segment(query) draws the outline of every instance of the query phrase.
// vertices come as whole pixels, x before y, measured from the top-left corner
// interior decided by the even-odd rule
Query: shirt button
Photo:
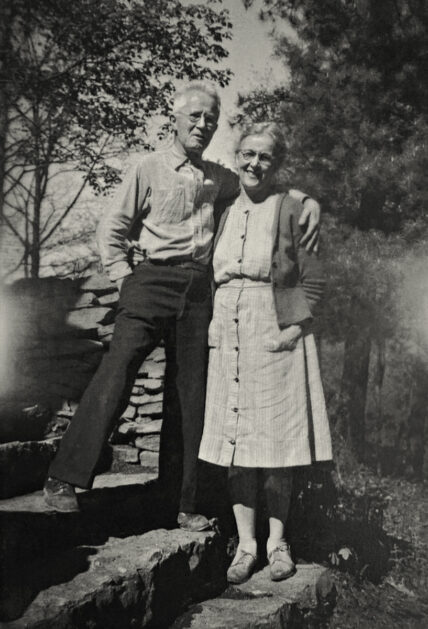
[[[242,234],[241,237],[241,239],[244,239],[245,238],[245,234]]]
[[[235,443],[235,440],[231,439],[230,441],[229,439],[229,442],[231,445],[235,445],[236,441]]]
[[[237,261],[238,263],[242,263],[242,258],[239,258]]]
[[[235,351],[239,351],[239,348],[240,347],[236,346],[234,347]]]
[[[272,265],[273,268],[277,268],[278,266],[279,265],[275,262],[273,262]]]
[[[235,382],[239,382],[239,378],[237,377],[235,377],[234,380]]]
[[[238,412],[238,408],[236,407],[235,407],[231,410],[236,413]]]
[[[238,318],[234,318],[233,320],[236,324],[237,322],[238,324],[239,320]]]

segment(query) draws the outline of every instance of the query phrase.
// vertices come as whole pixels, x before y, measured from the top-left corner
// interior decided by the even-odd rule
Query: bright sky
[[[247,92],[253,88],[260,86],[271,87],[276,84],[286,82],[288,75],[286,67],[278,60],[273,58],[273,42],[269,35],[272,26],[262,22],[258,17],[258,13],[262,4],[262,0],[256,0],[253,7],[246,11],[243,6],[242,0],[223,0],[222,5],[229,10],[231,21],[233,25],[232,40],[224,43],[230,54],[223,64],[232,70],[234,75],[229,85],[221,90],[222,104],[222,113],[220,118],[219,127],[212,141],[205,154],[208,159],[220,159],[228,165],[233,165],[233,137],[227,123],[227,116],[233,113],[234,107],[238,93]],[[286,32],[289,27],[284,24],[280,31]]]

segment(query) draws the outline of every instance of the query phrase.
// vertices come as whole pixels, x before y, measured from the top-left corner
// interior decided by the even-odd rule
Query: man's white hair
[[[215,102],[217,111],[220,111],[221,99],[214,85],[208,82],[194,80],[190,82],[178,90],[175,94],[173,104],[173,113],[179,111],[187,103],[187,95],[192,92],[200,92],[205,93],[211,97]]]

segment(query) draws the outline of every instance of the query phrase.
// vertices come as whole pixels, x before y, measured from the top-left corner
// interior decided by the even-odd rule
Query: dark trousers
[[[154,265],[144,261],[135,268],[132,275],[126,277],[122,286],[113,337],[108,351],[83,396],[78,409],[61,442],[59,450],[50,467],[49,475],[66,482],[85,488],[91,487],[97,463],[115,423],[127,405],[134,381],[140,365],[162,338],[173,339],[174,348],[167,347],[167,357],[173,355],[175,362],[174,375],[181,415],[183,448],[183,472],[180,505],[180,511],[194,512],[196,507],[197,472],[198,452],[203,426],[207,360],[207,331],[212,312],[211,293],[208,273],[202,268],[190,268],[178,265]]]

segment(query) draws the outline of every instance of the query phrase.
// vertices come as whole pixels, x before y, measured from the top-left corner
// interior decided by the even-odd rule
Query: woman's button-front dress
[[[209,363],[205,423],[199,456],[203,460],[223,466],[268,467],[284,467],[310,464],[316,460],[328,460],[332,458],[330,435],[314,337],[310,334],[300,339],[294,351],[269,351],[266,347],[279,342],[280,330],[278,326],[270,277],[274,214],[277,198],[274,194],[261,204],[255,205],[239,197],[231,209],[214,255],[214,272],[217,285],[213,318],[209,331]]]

